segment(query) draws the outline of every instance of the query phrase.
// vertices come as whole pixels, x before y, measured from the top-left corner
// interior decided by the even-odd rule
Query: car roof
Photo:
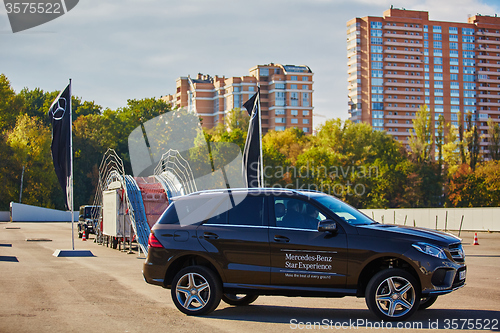
[[[183,196],[173,197],[173,201],[181,200],[202,196],[215,196],[229,194],[244,194],[257,195],[261,194],[266,195],[293,195],[309,197],[312,194],[322,195],[326,195],[325,193],[317,191],[305,189],[298,190],[294,189],[282,188],[237,188],[233,189],[215,189],[199,191],[188,194]]]

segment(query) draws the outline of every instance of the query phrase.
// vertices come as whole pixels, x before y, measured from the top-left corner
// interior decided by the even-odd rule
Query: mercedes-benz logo
[[[67,103],[66,99],[64,97],[60,97],[57,101],[53,106],[52,111],[52,116],[54,120],[60,120],[64,117],[66,109]]]

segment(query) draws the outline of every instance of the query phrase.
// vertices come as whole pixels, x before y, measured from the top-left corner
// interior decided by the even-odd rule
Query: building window
[[[309,110],[303,110],[302,113],[303,116],[308,116],[309,114]]]
[[[283,109],[276,109],[275,111],[275,115],[285,115],[285,110]]]
[[[275,118],[275,123],[286,123],[286,118],[282,117],[277,117],[279,118]]]
[[[297,116],[298,114],[298,110],[291,110],[291,115],[293,116]]]
[[[298,124],[298,119],[297,118],[293,118],[292,120],[291,118],[291,123],[294,124]]]
[[[292,76],[291,75],[290,80],[295,81],[299,80],[298,79],[298,77],[296,76]]]
[[[309,124],[309,119],[303,119],[303,124]]]

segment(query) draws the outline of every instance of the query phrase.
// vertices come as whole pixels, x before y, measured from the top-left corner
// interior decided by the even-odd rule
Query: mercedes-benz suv
[[[189,315],[204,315],[216,309],[221,299],[232,305],[249,305],[260,295],[332,297],[356,296],[365,298],[368,308],[382,320],[405,320],[419,309],[424,309],[433,304],[437,297],[464,286],[466,271],[463,248],[460,239],[450,234],[427,229],[380,224],[344,202],[324,193],[279,189],[241,189],[234,190],[203,191],[176,198],[153,227],[149,239],[149,251],[142,270],[146,282],[171,289],[172,299],[179,310]]]

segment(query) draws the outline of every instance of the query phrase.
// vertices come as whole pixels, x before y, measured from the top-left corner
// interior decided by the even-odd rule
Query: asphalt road
[[[467,286],[448,295],[440,297],[430,309],[418,312],[409,321],[401,323],[403,329],[397,329],[397,323],[383,323],[369,312],[363,299],[348,297],[335,299],[317,298],[260,297],[253,305],[245,307],[231,307],[222,302],[211,315],[203,317],[189,317],[178,311],[172,303],[169,290],[146,284],[143,280],[141,271],[144,258],[102,246],[90,241],[84,242],[75,237],[76,249],[89,249],[95,257],[79,258],[60,258],[52,255],[56,249],[71,249],[71,225],[67,223],[0,223],[0,332],[204,332],[266,332],[301,331],[384,331],[392,324],[393,331],[404,332],[425,331],[438,328],[441,332],[464,329],[500,331],[500,233],[479,233],[479,246],[473,246],[473,233],[462,233],[468,268]]]

